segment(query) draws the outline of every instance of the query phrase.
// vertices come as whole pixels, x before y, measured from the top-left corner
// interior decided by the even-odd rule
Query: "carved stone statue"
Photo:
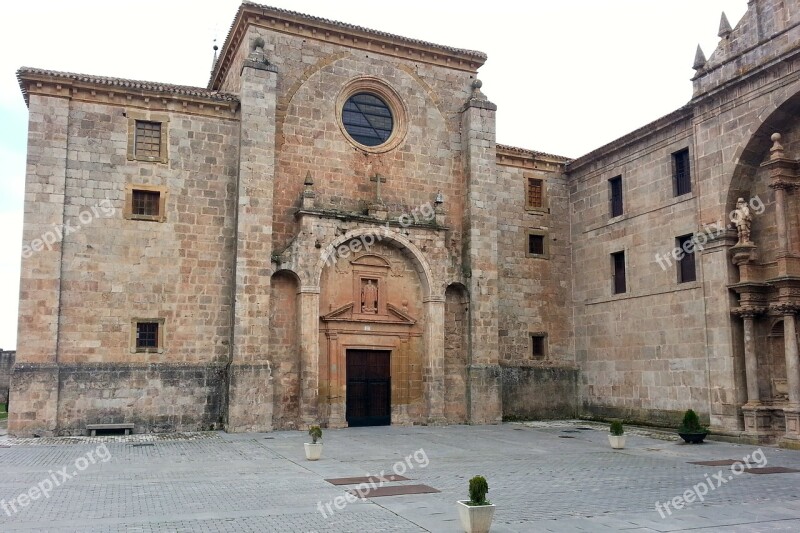
[[[378,311],[377,307],[378,291],[377,285],[369,278],[366,283],[362,283],[361,298],[361,309],[362,313],[377,313]]]
[[[752,216],[748,204],[743,198],[739,198],[732,216],[732,220],[736,226],[738,233],[738,244],[753,244],[750,240]]]

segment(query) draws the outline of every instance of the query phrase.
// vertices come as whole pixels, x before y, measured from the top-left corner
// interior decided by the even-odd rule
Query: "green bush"
[[[679,433],[701,433],[708,432],[706,428],[700,424],[699,416],[691,408],[685,412],[682,423],[679,429]]]
[[[624,430],[623,425],[621,421],[616,420],[611,422],[610,427],[610,434],[614,436],[621,436],[624,434]]]
[[[311,426],[308,431],[308,434],[311,436],[313,445],[314,444],[316,444],[318,440],[322,439],[322,431],[320,427],[315,425],[316,426]]]
[[[486,495],[489,490],[488,484],[486,480],[483,476],[476,476],[469,480],[469,487],[470,505],[488,505],[489,503],[486,499]]]

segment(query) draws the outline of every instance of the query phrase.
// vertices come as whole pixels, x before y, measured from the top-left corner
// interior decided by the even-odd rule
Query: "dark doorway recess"
[[[391,425],[391,392],[390,369],[390,351],[364,350],[347,350],[346,357],[347,393],[346,402],[346,419],[349,427]]]

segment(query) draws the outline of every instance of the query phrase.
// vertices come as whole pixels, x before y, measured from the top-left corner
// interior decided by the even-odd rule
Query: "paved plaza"
[[[308,439],[302,431],[231,435],[219,432],[155,436],[74,438],[10,439],[0,431],[0,531],[175,532],[458,532],[459,526],[454,501],[466,498],[468,478],[479,473],[489,479],[489,499],[497,506],[492,532],[581,531],[800,531],[800,473],[753,474],[740,463],[733,467],[696,465],[689,462],[750,458],[751,466],[800,468],[800,452],[709,441],[702,445],[683,445],[668,437],[629,427],[626,450],[610,450],[605,425],[576,421],[481,426],[352,428],[325,431],[323,459],[317,462],[305,461],[302,444]],[[381,474],[400,473],[411,480],[387,483],[383,486],[427,485],[442,492],[436,493],[379,497],[350,503],[343,497],[348,486],[334,486],[324,479]],[[656,509],[656,502],[670,502],[702,483],[703,499],[664,513],[664,519]]]

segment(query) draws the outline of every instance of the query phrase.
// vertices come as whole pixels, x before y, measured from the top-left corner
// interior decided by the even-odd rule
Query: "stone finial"
[[[476,78],[471,84],[472,88],[472,98],[474,99],[485,100],[486,98],[484,94],[480,90],[482,86],[482,81]]]
[[[704,68],[707,60],[705,55],[700,45],[698,44],[694,61],[692,68],[695,70],[700,70]]]
[[[265,43],[264,39],[259,36],[254,39],[251,44],[251,50],[248,59],[255,62],[266,63],[268,62],[264,51]]]
[[[728,36],[732,32],[732,28],[726,16],[725,12],[722,12],[721,17],[718,33],[719,38],[724,38]]]
[[[314,184],[311,172],[308,170],[305,178],[304,185],[307,187],[313,186]]]
[[[770,160],[783,159],[785,156],[784,147],[780,142],[782,138],[781,134],[776,132],[772,134],[770,138],[774,142],[770,150]]]

